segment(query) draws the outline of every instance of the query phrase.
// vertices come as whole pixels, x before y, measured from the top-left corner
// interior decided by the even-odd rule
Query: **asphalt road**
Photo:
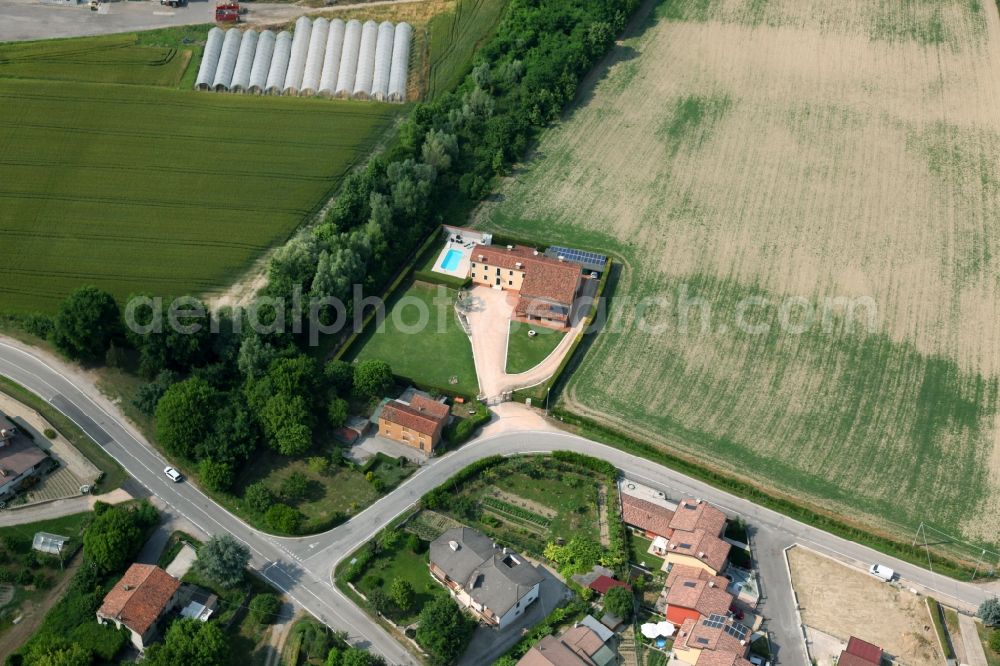
[[[136,31],[183,25],[209,23],[214,21],[214,3],[206,0],[191,0],[187,7],[173,8],[162,6],[155,0],[137,2],[123,1],[106,3],[101,11],[91,11],[87,3],[47,3],[36,0],[0,0],[0,41],[16,41],[86,36]]]
[[[970,611],[992,594],[982,587],[953,580],[832,535],[638,457],[568,433],[538,432],[510,432],[478,439],[425,465],[401,486],[342,525],[323,534],[298,538],[277,538],[255,530],[209,499],[190,482],[172,484],[162,473],[165,461],[80,372],[56,359],[5,338],[0,341],[0,372],[46,399],[96,440],[142,484],[206,534],[229,532],[250,546],[253,566],[303,608],[332,627],[346,630],[357,645],[374,649],[396,665],[416,663],[405,649],[331,585],[332,567],[419,499],[423,494],[474,461],[486,456],[570,449],[609,461],[633,478],[664,491],[670,498],[695,497],[714,503],[731,516],[741,515],[750,525],[765,598],[760,610],[768,620],[781,664],[808,664],[799,635],[782,550],[798,543],[860,567],[876,561],[897,569],[905,586],[920,586],[947,603]]]

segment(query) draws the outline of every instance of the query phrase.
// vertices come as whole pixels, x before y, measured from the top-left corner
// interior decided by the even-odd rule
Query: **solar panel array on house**
[[[405,101],[412,29],[407,23],[345,21],[318,18],[314,21],[303,16],[296,21],[293,32],[243,31],[235,28],[225,31],[215,27],[209,31],[195,86],[199,90],[222,92],[302,96],[318,96],[398,102]]]
[[[585,269],[593,271],[603,271],[607,261],[607,256],[600,254],[571,248],[556,246],[551,246],[545,251],[545,255],[550,258],[557,259],[561,258],[566,261],[571,261],[581,264]]]

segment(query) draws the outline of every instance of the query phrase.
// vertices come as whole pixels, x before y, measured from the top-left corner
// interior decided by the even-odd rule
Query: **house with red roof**
[[[720,573],[726,566],[731,544],[722,539],[727,519],[723,512],[701,500],[683,499],[678,505],[669,525],[672,531],[663,556],[668,568],[675,564],[680,564],[704,569],[713,575]]]
[[[96,614],[98,622],[102,624],[112,623],[118,628],[125,627],[129,630],[132,644],[141,652],[159,636],[160,620],[178,605],[180,597],[181,582],[155,565],[132,564],[119,582],[108,592]]]
[[[883,652],[881,648],[873,644],[853,636],[851,636],[846,647],[842,652],[838,661],[838,666],[880,666],[882,660]]]
[[[679,626],[688,620],[697,621],[701,618],[716,615],[726,615],[735,598],[726,591],[726,582],[724,578],[720,583],[717,577],[709,576],[705,577],[697,576],[695,577],[677,577],[667,591],[666,602],[666,619],[672,623]]]
[[[749,650],[750,629],[731,618],[718,614],[714,614],[696,621],[689,619],[682,624],[677,634],[673,647],[674,656],[681,661],[694,666],[746,666],[746,656]]]
[[[642,499],[631,494],[623,493],[621,497],[621,502],[623,521],[627,525],[643,533],[646,538],[653,539],[660,537],[668,540],[674,531],[669,526],[674,517],[674,512],[661,505]]]
[[[470,257],[470,278],[474,284],[518,293],[519,297],[514,310],[514,316],[530,321],[537,321],[561,327],[569,325],[573,304],[581,283],[583,270],[580,264],[560,258],[551,258],[533,249],[521,246],[510,245],[505,248],[482,245],[475,248]]]
[[[606,594],[609,590],[615,587],[623,587],[631,591],[632,588],[627,583],[610,577],[605,575],[600,575],[591,582],[588,586],[589,588],[602,595]]]
[[[447,404],[434,400],[427,395],[420,392],[414,392],[408,401],[398,399],[385,401],[378,409],[378,413],[371,418],[377,422],[379,435],[417,449],[429,455],[433,454],[435,448],[440,441],[444,428],[448,424],[450,411]]]

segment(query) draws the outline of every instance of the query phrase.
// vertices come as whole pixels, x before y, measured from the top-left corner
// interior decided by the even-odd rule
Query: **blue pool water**
[[[463,254],[460,250],[450,249],[446,254],[441,266],[443,270],[453,271],[457,269]]]

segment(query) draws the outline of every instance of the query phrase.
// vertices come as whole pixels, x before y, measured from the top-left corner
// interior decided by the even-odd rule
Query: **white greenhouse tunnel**
[[[314,20],[304,16],[296,20],[293,32],[224,30],[214,27],[209,31],[195,84],[197,90],[254,94],[316,96],[397,102],[405,102],[413,28],[405,22],[401,23],[349,20],[318,18]]]

